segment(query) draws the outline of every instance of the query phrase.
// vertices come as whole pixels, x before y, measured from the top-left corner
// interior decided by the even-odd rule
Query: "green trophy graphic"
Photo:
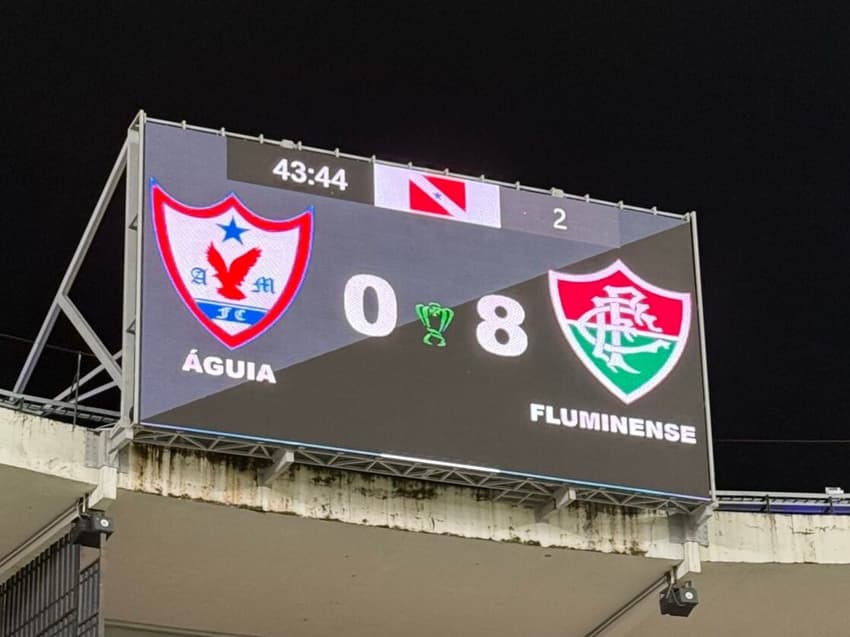
[[[443,334],[451,323],[454,317],[454,311],[435,302],[427,304],[416,304],[416,313],[419,319],[427,331],[422,342],[429,346],[446,347],[446,341]]]

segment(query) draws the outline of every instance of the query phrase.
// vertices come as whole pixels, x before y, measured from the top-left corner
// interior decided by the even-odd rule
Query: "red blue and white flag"
[[[374,206],[492,227],[501,227],[499,187],[495,185],[391,166],[376,164],[374,168]]]

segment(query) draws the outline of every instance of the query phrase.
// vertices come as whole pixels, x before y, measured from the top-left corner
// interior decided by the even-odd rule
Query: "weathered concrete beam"
[[[539,524],[534,510],[492,500],[488,491],[412,480],[296,465],[278,476],[269,486],[258,486],[257,475],[263,465],[251,459],[162,448],[133,445],[129,451],[127,472],[120,475],[119,488],[236,506],[257,510],[411,531],[543,546],[570,548],[680,560],[683,548],[667,541],[668,526],[665,514],[579,502],[550,514],[547,524]]]
[[[99,482],[99,472],[98,468],[87,465],[87,429],[6,409],[0,407],[0,465],[17,468],[88,484],[93,488]]]
[[[760,514],[717,512],[704,522],[707,547],[695,544],[703,538],[671,529],[666,514],[574,501],[566,489],[544,514],[547,524],[540,524],[537,511],[492,500],[488,491],[405,479],[293,465],[283,452],[272,468],[248,458],[136,445],[129,446],[126,466],[119,475],[105,466],[87,466],[87,430],[77,427],[0,408],[0,464],[84,484],[89,506],[103,508],[120,495],[119,489],[151,493],[265,511],[358,524],[495,541],[643,556],[690,563],[688,570],[694,571],[703,562],[850,563],[850,516]],[[273,479],[266,487],[257,475]]]

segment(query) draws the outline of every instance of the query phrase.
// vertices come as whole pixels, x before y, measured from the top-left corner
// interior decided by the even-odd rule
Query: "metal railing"
[[[755,513],[824,514],[830,515],[843,514],[850,514],[850,494],[775,492],[737,491],[718,491],[717,495],[718,505],[717,509],[721,511],[729,511]]]
[[[98,558],[81,570],[81,546],[74,544],[67,535],[50,546],[0,586],[0,637],[98,637],[100,629],[100,563]]]

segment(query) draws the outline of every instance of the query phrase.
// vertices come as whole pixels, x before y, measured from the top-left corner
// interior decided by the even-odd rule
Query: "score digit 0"
[[[392,333],[397,325],[398,317],[398,307],[396,294],[389,282],[378,276],[370,274],[358,274],[351,277],[346,283],[343,295],[343,307],[346,319],[351,327],[360,334],[371,337],[385,337]],[[476,339],[483,350],[495,355],[505,357],[516,357],[522,355],[528,347],[528,336],[521,326],[525,318],[525,311],[521,304],[512,298],[501,295],[486,295],[477,302],[477,311],[482,321],[476,326]],[[374,320],[370,321],[365,315],[365,295],[367,288],[375,292],[377,303],[377,312]],[[499,339],[500,333],[504,338]]]
[[[344,292],[344,310],[346,318],[353,329],[366,336],[381,337],[389,335],[397,325],[397,301],[395,293],[391,285],[383,278],[368,274],[359,274],[350,278],[346,284]],[[375,292],[377,299],[377,315],[374,321],[369,321],[365,315],[365,293],[367,289],[371,289]]]

